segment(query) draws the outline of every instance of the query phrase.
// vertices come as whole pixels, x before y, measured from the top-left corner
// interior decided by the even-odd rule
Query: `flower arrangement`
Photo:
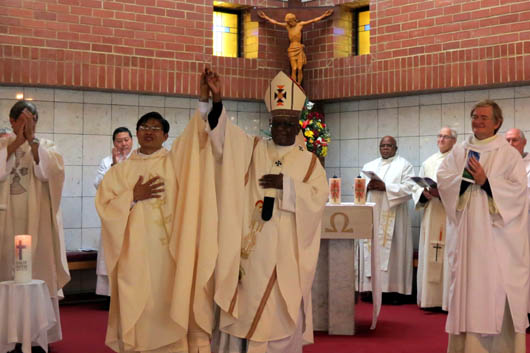
[[[324,157],[327,155],[328,145],[331,140],[329,130],[323,120],[324,116],[317,112],[309,112],[313,105],[308,103],[303,111],[299,121],[304,137],[308,151],[315,153],[319,157]]]

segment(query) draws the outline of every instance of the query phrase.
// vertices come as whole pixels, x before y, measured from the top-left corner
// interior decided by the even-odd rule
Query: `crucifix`
[[[300,85],[303,79],[303,67],[307,61],[302,42],[302,30],[305,25],[317,22],[332,15],[333,11],[333,7],[302,7],[302,0],[288,0],[288,4],[287,8],[254,8],[251,12],[251,20],[255,21],[257,16],[273,24],[287,28],[290,44],[287,53],[289,58],[291,69],[291,78]],[[272,18],[285,18],[283,23]],[[268,15],[263,11],[267,11]]]
[[[19,260],[22,260],[22,250],[26,248],[28,246],[24,245],[23,245],[21,240],[19,240],[18,245],[17,243],[16,248],[18,251]]]
[[[435,263],[438,263],[438,251],[442,249],[443,249],[443,245],[442,247],[439,242],[433,242],[432,248],[435,249],[436,253],[435,254]]]

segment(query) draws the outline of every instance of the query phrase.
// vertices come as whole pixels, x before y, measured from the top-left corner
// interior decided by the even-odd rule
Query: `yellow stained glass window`
[[[357,20],[358,26],[358,55],[370,54],[370,10],[360,11],[358,13],[358,22]]]
[[[238,15],[239,14],[219,11],[213,11],[213,54],[217,56],[234,57],[238,57],[238,37],[239,33],[238,22]]]

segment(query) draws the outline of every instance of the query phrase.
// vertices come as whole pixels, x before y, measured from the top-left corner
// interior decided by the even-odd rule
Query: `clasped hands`
[[[33,124],[34,116],[28,109],[24,109],[17,119],[13,125],[13,130],[16,136],[16,140],[20,145],[26,141],[31,143],[35,136],[34,128],[35,124]]]

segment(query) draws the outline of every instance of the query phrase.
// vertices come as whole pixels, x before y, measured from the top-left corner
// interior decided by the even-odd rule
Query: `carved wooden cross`
[[[251,8],[251,21],[263,21],[257,14],[258,11],[263,11],[270,17],[278,21],[283,22],[286,14],[291,13],[295,14],[296,18],[299,20],[308,20],[319,16],[323,14],[326,10],[335,8],[332,6],[314,7],[302,6],[303,2],[300,0],[287,0],[287,7],[263,8],[257,7]],[[278,0],[278,3],[285,3],[284,1]]]

